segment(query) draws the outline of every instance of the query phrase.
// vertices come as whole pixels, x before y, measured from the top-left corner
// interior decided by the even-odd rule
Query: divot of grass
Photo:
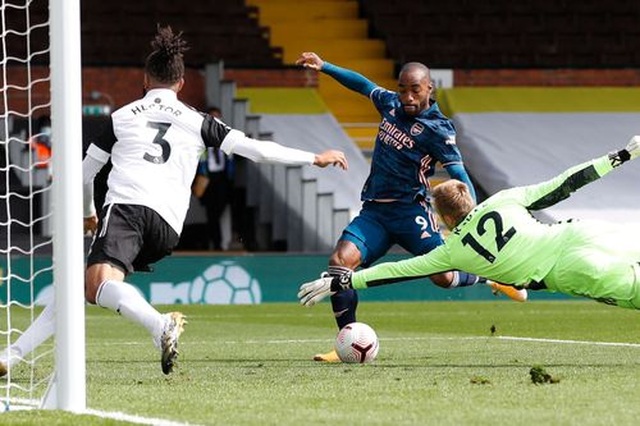
[[[552,384],[559,383],[560,379],[551,375],[541,366],[533,366],[530,370],[530,375],[531,379],[534,384],[545,384],[547,383]]]

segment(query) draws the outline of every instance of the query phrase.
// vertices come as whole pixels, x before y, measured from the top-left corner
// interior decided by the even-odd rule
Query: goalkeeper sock
[[[476,284],[480,282],[480,278],[476,275],[461,271],[453,271],[454,277],[451,283],[448,288],[463,287],[471,286]]]
[[[96,299],[96,304],[101,307],[108,308],[118,313],[128,319],[138,323],[145,327],[154,337],[161,335],[164,325],[164,320],[161,314],[146,301],[140,294],[136,288],[129,284],[121,281],[107,280],[100,285]]]
[[[331,301],[332,307],[338,328],[341,329],[348,324],[356,321],[356,311],[358,303],[358,296],[356,290],[351,289],[338,292],[331,296]],[[342,275],[351,271],[350,268],[339,266],[329,266],[328,271],[329,275],[333,277]]]

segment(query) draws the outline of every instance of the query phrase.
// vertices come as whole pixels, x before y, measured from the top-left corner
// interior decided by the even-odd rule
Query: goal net
[[[34,407],[56,408],[82,412],[85,407],[84,368],[84,322],[82,280],[83,244],[81,230],[81,128],[81,106],[79,48],[79,0],[0,0],[0,74],[0,351],[0,411]],[[55,316],[43,326],[36,321],[45,304]],[[69,372],[71,363],[76,363],[74,372]],[[55,339],[48,338],[55,330]]]

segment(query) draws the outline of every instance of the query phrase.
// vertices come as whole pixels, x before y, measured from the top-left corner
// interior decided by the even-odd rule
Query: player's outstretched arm
[[[301,304],[305,306],[312,306],[329,296],[337,292],[348,289],[360,290],[372,287],[394,284],[417,279],[423,279],[434,274],[457,269],[457,266],[452,264],[445,249],[441,246],[426,254],[394,262],[385,262],[353,272],[349,272],[336,277],[324,277],[302,284],[299,289],[298,296]]]
[[[319,167],[325,167],[331,164],[336,165],[346,170],[348,165],[345,155],[342,151],[334,150],[330,150],[317,154],[308,151],[287,147],[272,141],[257,140],[247,137],[243,132],[233,129],[226,135],[219,148],[228,155],[234,154],[242,156],[255,162],[264,163],[275,163],[293,165],[315,165]]]
[[[368,97],[377,85],[362,75],[356,72],[330,63],[323,60],[314,52],[303,52],[295,63],[306,68],[322,72],[332,77],[341,84],[350,89]]]
[[[523,205],[530,210],[541,210],[568,198],[572,193],[607,174],[624,163],[640,156],[640,136],[636,135],[631,138],[626,147],[622,149],[572,167],[553,179],[534,185],[514,189],[522,192]]]
[[[462,164],[452,164],[444,167],[447,172],[452,179],[456,179],[466,184],[474,201],[477,201],[477,198],[475,188],[465,168]]]
[[[324,61],[320,57],[320,56],[313,52],[303,52],[296,61],[296,64],[300,66],[318,71],[321,71],[324,64]]]

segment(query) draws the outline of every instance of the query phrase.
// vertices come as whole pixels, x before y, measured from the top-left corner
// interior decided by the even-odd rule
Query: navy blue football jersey
[[[429,177],[433,176],[437,162],[445,166],[451,164],[462,164],[461,154],[455,143],[456,132],[452,121],[444,116],[435,102],[427,109],[416,116],[409,116],[403,110],[397,93],[378,87],[370,93],[370,98],[381,115],[381,121],[376,138],[369,176],[365,182],[361,196],[361,200],[390,199],[412,201],[426,198],[429,191]]]

